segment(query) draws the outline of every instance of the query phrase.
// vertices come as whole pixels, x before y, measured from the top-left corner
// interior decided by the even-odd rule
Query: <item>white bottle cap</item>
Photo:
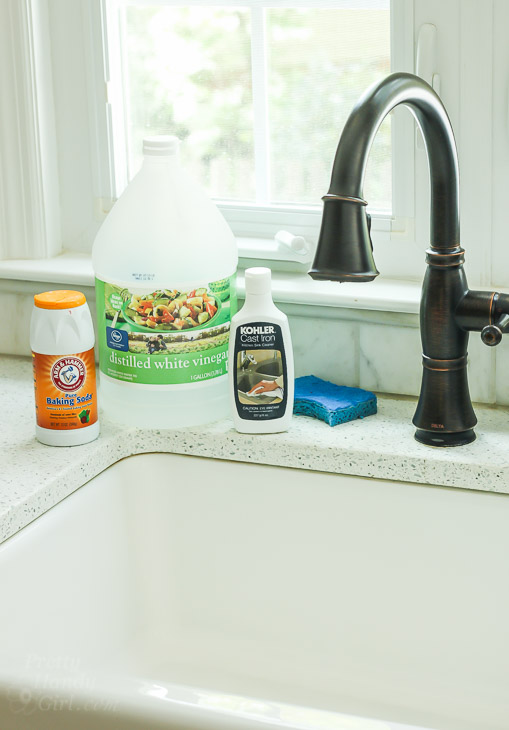
[[[180,141],[176,136],[164,135],[158,135],[154,136],[148,136],[143,139],[143,155],[150,155],[167,156],[176,154],[180,145]]]
[[[266,267],[252,267],[245,270],[245,288],[246,294],[254,294],[258,295],[271,293],[271,270]]]

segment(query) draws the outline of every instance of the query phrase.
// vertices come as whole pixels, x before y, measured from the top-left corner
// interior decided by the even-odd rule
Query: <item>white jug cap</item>
[[[146,136],[143,140],[143,155],[172,155],[177,152],[181,141],[175,136],[165,135]]]
[[[246,294],[265,294],[271,292],[271,270],[266,267],[253,267],[245,270],[245,288]]]

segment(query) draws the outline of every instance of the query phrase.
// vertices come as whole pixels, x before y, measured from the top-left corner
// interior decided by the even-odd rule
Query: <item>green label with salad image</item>
[[[124,287],[96,279],[96,288],[99,338],[100,370],[104,375],[122,381],[148,385],[185,384],[207,380],[226,374],[227,368],[230,319],[238,311],[234,276],[185,290],[174,288],[158,289],[136,286]]]

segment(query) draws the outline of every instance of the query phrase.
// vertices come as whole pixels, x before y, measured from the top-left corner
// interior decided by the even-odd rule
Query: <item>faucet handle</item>
[[[509,331],[509,314],[504,313],[499,318],[496,323],[485,326],[481,332],[481,338],[484,343],[489,346],[495,346],[499,344],[502,338],[503,333]]]

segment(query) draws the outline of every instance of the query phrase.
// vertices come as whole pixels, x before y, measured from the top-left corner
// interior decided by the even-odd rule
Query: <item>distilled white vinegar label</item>
[[[228,346],[231,316],[236,312],[235,276],[231,276],[221,280],[189,287],[155,288],[149,284],[125,287],[96,279],[101,372],[112,379],[144,385],[180,385],[214,379],[227,373],[228,359]]]

